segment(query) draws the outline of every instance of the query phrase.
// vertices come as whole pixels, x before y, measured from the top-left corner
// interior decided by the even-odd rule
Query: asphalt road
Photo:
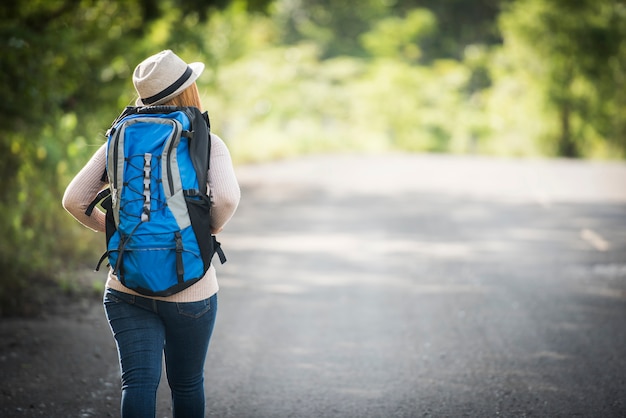
[[[320,417],[626,417],[626,165],[590,162],[497,160],[474,157],[388,155],[384,156],[319,156],[237,169],[243,192],[240,208],[220,239],[230,261],[218,269],[220,289],[218,321],[207,359],[206,382],[208,417]],[[9,320],[0,325],[3,346],[0,363],[7,374],[0,386],[3,398],[2,416],[96,417],[116,416],[119,399],[115,351],[99,306],[93,304],[80,319],[55,314],[42,320]],[[161,385],[158,417],[169,416],[166,382]],[[38,378],[24,382],[24,375]]]

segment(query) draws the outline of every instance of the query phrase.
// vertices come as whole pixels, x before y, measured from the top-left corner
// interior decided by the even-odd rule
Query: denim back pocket
[[[205,300],[193,302],[178,302],[176,303],[179,315],[187,316],[193,318],[198,318],[206,313],[211,310],[211,305],[209,299],[205,299]]]

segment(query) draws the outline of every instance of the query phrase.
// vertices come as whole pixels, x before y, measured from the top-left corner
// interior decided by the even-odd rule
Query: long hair
[[[164,103],[162,105],[179,106],[192,106],[196,107],[202,111],[202,106],[201,101],[196,83],[195,82],[178,95]]]

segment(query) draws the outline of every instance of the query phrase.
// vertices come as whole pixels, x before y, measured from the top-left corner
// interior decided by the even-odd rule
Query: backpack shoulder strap
[[[187,107],[185,111],[191,122],[192,136],[189,143],[189,148],[192,161],[198,179],[198,183],[201,193],[207,194],[208,173],[210,156],[210,124],[207,112],[202,113],[197,107]]]
[[[110,127],[106,132],[105,136],[108,137],[112,134],[115,127],[124,117],[137,113],[140,108],[132,106],[127,106],[121,113],[112,123]]]
[[[107,130],[105,135],[107,138],[114,133],[114,127],[125,117],[137,113],[137,107],[127,106],[116,118],[111,124],[111,125]],[[84,213],[90,217],[96,205],[102,201],[105,198],[111,194],[109,187],[101,191],[88,206]],[[106,164],[101,177],[101,182],[108,182],[108,174]]]

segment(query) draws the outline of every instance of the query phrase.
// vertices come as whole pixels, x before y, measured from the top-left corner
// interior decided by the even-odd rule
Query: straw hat
[[[146,59],[136,67],[133,76],[133,83],[137,92],[139,97],[136,101],[136,106],[155,105],[161,104],[178,95],[187,88],[200,76],[204,69],[205,65],[199,62],[188,64],[170,50],[165,50]]]

